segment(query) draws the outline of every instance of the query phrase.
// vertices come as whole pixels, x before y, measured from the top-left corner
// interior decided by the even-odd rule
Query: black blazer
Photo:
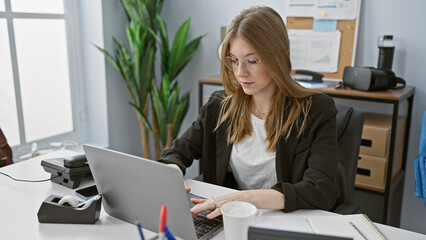
[[[285,213],[299,209],[321,209],[330,210],[334,205],[339,194],[338,179],[338,161],[336,129],[336,116],[337,112],[333,99],[323,94],[317,94],[313,96],[311,109],[308,115],[308,120],[305,131],[301,136],[297,138],[297,131],[293,131],[287,141],[283,135],[277,144],[276,153],[276,172],[278,181],[272,188],[284,194],[285,198]],[[177,164],[185,174],[185,169],[191,165],[194,159],[202,159],[203,181],[210,183],[230,187],[229,182],[236,182],[229,179],[228,167],[232,144],[227,144],[226,126],[224,124],[215,132],[221,101],[226,92],[218,91],[212,94],[209,100],[202,108],[197,120],[178,138],[174,140],[172,146],[163,152],[160,158],[160,162]],[[289,112],[285,112],[285,118]]]

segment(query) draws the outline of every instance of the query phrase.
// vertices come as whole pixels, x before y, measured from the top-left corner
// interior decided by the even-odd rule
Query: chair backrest
[[[337,204],[352,202],[354,191],[356,172],[358,163],[361,138],[364,122],[364,113],[356,110],[351,107],[343,105],[336,105],[338,112],[336,117],[337,123],[338,152],[339,166],[338,164],[339,172],[339,184],[341,191]]]

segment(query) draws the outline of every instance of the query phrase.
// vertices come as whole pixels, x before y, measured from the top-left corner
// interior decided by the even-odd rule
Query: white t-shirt
[[[253,129],[253,134],[244,138],[241,142],[233,145],[230,160],[230,166],[239,188],[242,190],[257,189],[267,189],[274,185],[277,181],[275,163],[275,152],[271,153],[266,151],[268,143],[265,141],[266,137],[266,131],[264,127],[265,120],[260,119],[252,114],[251,118]]]

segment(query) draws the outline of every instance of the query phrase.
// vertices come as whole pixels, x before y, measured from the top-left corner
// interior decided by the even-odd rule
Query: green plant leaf
[[[135,109],[137,113],[141,118],[144,125],[151,135],[155,135],[153,134],[153,130],[151,124],[150,125],[149,121],[146,116],[143,112],[140,107],[137,106],[131,102],[128,103]]]
[[[155,49],[153,46],[149,45],[148,44],[145,54],[142,59],[142,65],[141,67],[142,71],[140,90],[140,97],[144,99],[143,101],[145,102],[146,97],[151,88],[151,82],[153,78],[153,72],[152,70],[154,66],[155,54]]]
[[[184,95],[179,102],[179,104],[178,104],[175,116],[173,117],[173,121],[175,128],[174,127],[173,137],[176,138],[179,131],[184,118],[186,115],[188,111],[189,107],[189,99],[190,101],[189,93],[185,93]]]
[[[167,104],[170,94],[170,79],[168,75],[169,74],[165,74],[162,79],[161,84],[161,95],[163,104]],[[167,106],[164,107],[167,108]]]
[[[159,28],[161,41],[161,65],[161,69],[162,75],[169,72],[168,69],[168,65],[170,53],[168,41],[169,41],[168,38],[167,28],[165,23],[160,16],[157,13],[156,18],[160,26]]]
[[[150,27],[156,31],[158,30],[158,23],[156,20],[155,16],[157,13],[161,13],[162,8],[163,4],[163,0],[145,0],[145,3],[147,7],[147,10],[150,16],[151,23]]]
[[[126,30],[130,47],[130,54],[129,58],[131,62],[133,72],[134,80],[135,87],[138,89],[140,88],[140,68],[137,66],[140,66],[140,60],[141,50],[139,45],[138,40],[140,37],[139,35],[141,28],[140,24],[136,23],[132,21],[131,23],[127,25]]]
[[[137,21],[138,19],[139,14],[137,12],[136,8],[134,6],[134,0],[122,0],[121,2],[125,10],[128,20],[133,20]]]
[[[196,50],[191,50],[193,51],[188,52],[180,60],[180,61],[176,63],[175,67],[171,70],[171,75],[173,76],[173,80],[172,81],[176,78],[189,62],[192,58],[197,52]]]
[[[140,93],[138,90],[136,80],[135,78],[133,69],[134,67],[131,63],[131,57],[124,46],[115,41],[117,50],[116,53],[117,62],[122,72],[123,79],[125,80],[130,93],[132,98],[136,105],[140,106],[141,104],[138,97]]]
[[[178,62],[182,55],[185,48],[186,43],[188,34],[188,31],[190,23],[190,19],[189,19],[184,22],[180,26],[175,34],[175,35],[172,46],[168,66],[170,68],[174,66],[176,62]]]
[[[153,106],[156,118],[159,136],[160,136],[160,140],[164,147],[165,143],[166,145],[167,137],[167,129],[166,116],[166,112],[156,85],[153,82],[153,85],[151,89],[151,94],[152,106]]]
[[[96,48],[103,53],[107,61],[113,66],[116,71],[120,73],[120,69],[116,62],[115,61],[114,57],[108,52],[104,49],[100,48],[99,46],[95,45]]]
[[[127,85],[130,94],[134,102],[139,106],[139,102],[137,97],[138,95],[137,89],[134,88],[133,74],[131,66],[129,63],[130,59],[128,54],[126,48],[115,40],[114,42],[116,47],[116,62],[120,69],[120,72]]]
[[[169,68],[169,72],[172,83],[180,73],[185,67],[192,58],[197,52],[197,49],[201,40],[204,36],[201,36],[197,38],[188,43],[184,48],[184,50],[182,54],[179,58],[175,59],[174,65],[173,66]]]
[[[167,106],[166,110],[169,114],[169,115],[166,122],[171,123],[173,122],[172,117],[174,111],[176,111],[176,107],[178,103],[179,91],[173,90],[171,93],[167,103]]]

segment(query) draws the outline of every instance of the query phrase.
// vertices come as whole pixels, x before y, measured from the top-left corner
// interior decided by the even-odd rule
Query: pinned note
[[[316,0],[316,9],[315,13],[314,18],[326,19],[347,20],[351,20],[356,18],[359,4],[359,0]]]
[[[316,17],[325,17],[327,14],[328,13],[322,12],[317,12],[316,15]]]
[[[318,32],[335,32],[337,29],[337,20],[326,20],[314,19],[313,26],[313,31]]]

